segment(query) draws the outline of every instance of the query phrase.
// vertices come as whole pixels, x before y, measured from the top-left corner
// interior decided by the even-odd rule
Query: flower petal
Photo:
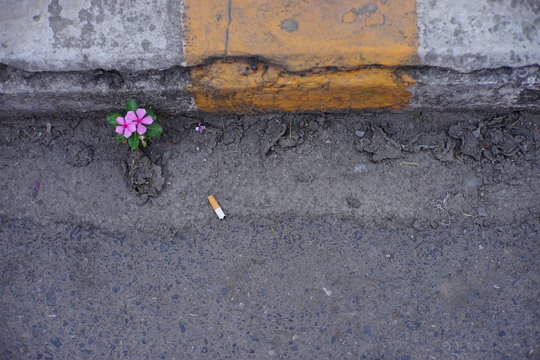
[[[124,132],[124,136],[127,138],[129,138],[132,134],[133,132],[126,128]]]
[[[137,117],[138,119],[142,119],[146,114],[146,110],[142,108],[136,110]]]
[[[133,111],[129,111],[126,115],[125,117],[125,121],[128,123],[129,123],[137,119],[137,117]]]
[[[141,135],[143,135],[147,130],[145,126],[141,124],[137,125],[137,132]]]
[[[124,130],[125,129],[121,126],[117,126],[115,129],[116,133],[121,134],[123,134]]]
[[[141,119],[143,120],[141,121],[143,124],[147,124],[149,125],[153,123],[153,120],[151,116],[147,116]]]
[[[116,121],[119,125],[121,125],[125,124],[125,121],[123,117],[118,117],[117,116]]]
[[[130,123],[127,125],[127,129],[131,132],[134,132],[136,128],[137,125],[134,123]]]

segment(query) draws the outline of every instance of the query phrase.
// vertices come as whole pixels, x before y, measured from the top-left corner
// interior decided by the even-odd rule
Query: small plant
[[[196,131],[202,134],[206,130],[206,126],[201,122],[198,122],[196,127],[195,128]]]
[[[115,126],[116,136],[119,143],[127,143],[132,150],[137,150],[140,146],[146,147],[149,140],[161,134],[163,130],[161,126],[156,123],[157,118],[152,107],[143,108],[139,108],[135,99],[129,99],[126,104],[126,115],[122,117],[120,113],[112,113],[107,116],[107,120],[110,125]]]

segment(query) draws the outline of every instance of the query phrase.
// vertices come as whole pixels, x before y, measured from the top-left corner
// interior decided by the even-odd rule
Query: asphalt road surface
[[[410,359],[538,359],[540,355],[540,185],[537,114],[512,114],[507,123],[479,114],[365,114],[203,118],[211,131],[201,134],[193,130],[198,119],[164,118],[165,135],[143,154],[152,162],[129,165],[133,155],[114,141],[107,125],[87,120],[45,118],[0,122],[0,359]],[[228,215],[221,222],[205,200],[213,193]],[[145,184],[135,183],[138,175],[147,179]]]

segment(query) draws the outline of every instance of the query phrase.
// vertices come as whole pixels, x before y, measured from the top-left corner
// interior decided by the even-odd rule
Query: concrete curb
[[[172,111],[190,112],[196,110],[191,94],[186,90],[189,79],[188,69],[177,67],[160,71],[154,70],[126,73],[111,71],[98,70],[83,72],[29,72],[2,65],[0,65],[0,111],[5,116],[22,115],[42,112],[54,112],[65,113],[69,112],[108,111],[121,108],[128,98],[133,97],[140,99],[142,103],[151,105],[158,109],[168,109]]]
[[[384,0],[341,0],[331,3],[321,0],[294,1],[286,0],[172,0],[153,2],[114,0],[106,3],[81,0],[24,0],[7,4],[0,20],[0,62],[9,66],[0,67],[0,110],[5,112],[75,110],[85,107],[104,109],[131,96],[144,97],[155,105],[183,111],[239,112],[368,109],[372,108],[538,109],[540,101],[540,29],[540,5],[535,1],[403,0],[399,2]],[[178,68],[181,63],[189,68]],[[34,74],[26,71],[43,71]]]
[[[187,113],[199,111],[189,87],[192,82],[189,69],[178,67],[160,71],[154,70],[127,73],[99,70],[84,72],[28,72],[3,65],[0,69],[0,112],[5,116],[26,115],[35,113],[54,112],[64,113],[71,112],[102,111],[106,112],[123,106],[127,98],[135,97],[145,104],[150,104],[157,109],[165,109],[170,112]],[[412,110],[428,110],[432,109],[449,110],[527,110],[540,111],[540,67],[534,66],[515,69],[507,68],[481,71],[470,74],[465,74],[450,70],[426,67],[422,68],[397,68],[396,72],[405,72],[415,79],[415,85],[407,90],[412,94],[408,108]],[[220,110],[231,112],[248,112],[260,109],[245,103],[242,107]],[[261,110],[275,111],[275,107]]]

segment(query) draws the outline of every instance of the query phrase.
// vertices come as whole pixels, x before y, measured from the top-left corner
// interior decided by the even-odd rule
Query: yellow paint
[[[383,107],[399,108],[409,105],[410,94],[406,89],[415,82],[407,75],[388,68],[371,67],[353,70],[338,70],[322,69],[299,73],[293,73],[275,65],[230,59],[217,61],[211,64],[193,68],[191,89],[197,105],[200,110],[212,112],[220,111],[243,112],[274,110],[290,111],[305,110],[382,108]]]
[[[416,0],[388,0],[385,5],[381,1],[369,0],[185,0],[184,29],[186,64],[190,66],[201,64],[213,57],[229,57],[258,56],[292,71],[300,71],[324,67],[352,68],[372,64],[388,66],[417,64],[417,42]]]
[[[379,108],[384,107],[400,108],[408,105],[410,94],[406,89],[414,83],[409,76],[396,70],[397,66],[417,64],[417,34],[415,0],[334,0],[185,0],[184,31],[186,65],[193,66],[191,91],[200,110],[242,112],[276,110],[292,111],[303,110]],[[262,61],[252,62],[246,59],[256,57]]]

